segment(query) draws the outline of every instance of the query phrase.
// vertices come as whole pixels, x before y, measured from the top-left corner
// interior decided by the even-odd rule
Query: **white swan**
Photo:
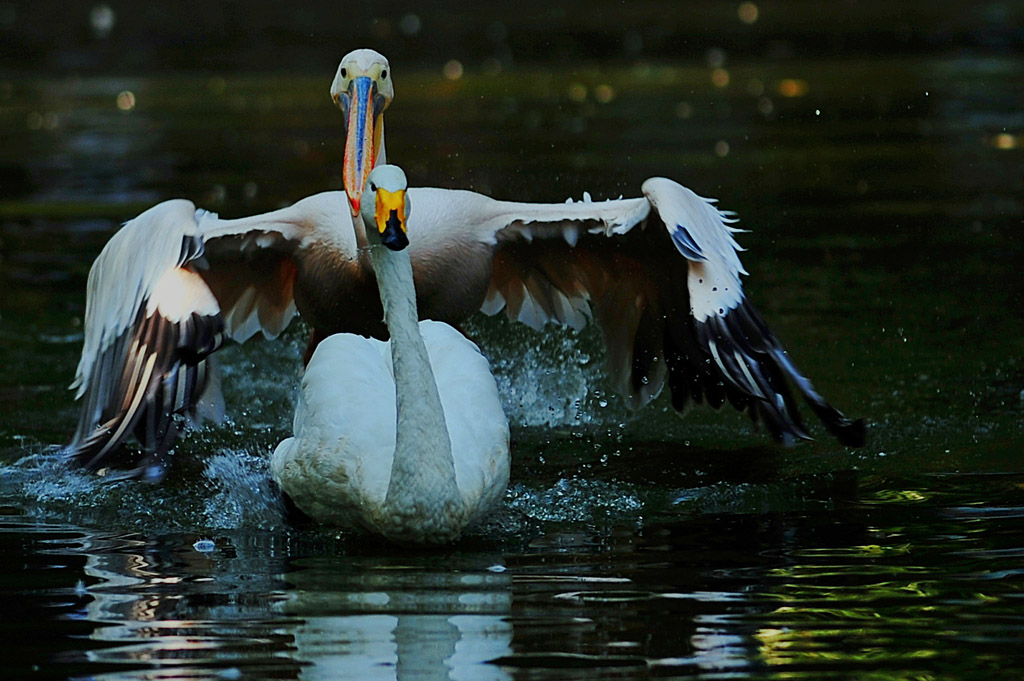
[[[635,409],[647,404],[668,384],[676,410],[704,401],[716,408],[726,402],[762,421],[778,441],[809,437],[787,384],[794,385],[832,434],[846,445],[862,445],[866,426],[831,407],[799,372],[744,293],[733,220],[710,202],[670,179],[653,178],[643,182],[641,198],[544,204],[496,200],[469,191],[422,188],[408,190],[416,209],[407,226],[420,316],[457,325],[479,310],[492,314],[500,312],[538,329],[551,321],[579,328],[592,319],[602,330],[612,383]],[[359,49],[343,58],[330,91],[346,120],[345,191],[319,193],[280,210],[240,219],[221,219],[182,200],[164,202],[136,217],[113,236],[94,264],[89,277],[83,350],[73,386],[85,400],[68,456],[94,470],[133,433],[149,456],[139,470],[159,478],[178,429],[175,414],[218,413],[218,393],[206,360],[228,336],[240,342],[259,332],[275,338],[299,310],[313,330],[310,346],[338,331],[386,338],[363,221],[355,219],[369,167],[384,160],[383,112],[394,95],[390,65],[381,54]]]
[[[488,363],[474,344],[446,323],[418,320],[412,268],[405,229],[408,211],[416,205],[406,200],[406,177],[398,167],[385,165],[374,168],[366,184],[375,202],[363,202],[363,216],[371,243],[369,247],[390,340],[385,342],[351,334],[334,334],[319,344],[306,367],[294,421],[294,436],[281,442],[271,458],[271,475],[302,511],[318,521],[366,530],[403,544],[435,544],[451,542],[501,500],[509,477],[509,428]]]

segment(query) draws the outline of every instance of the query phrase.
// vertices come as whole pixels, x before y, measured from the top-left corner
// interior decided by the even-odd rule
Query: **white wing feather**
[[[150,298],[156,284],[167,271],[182,264],[182,243],[185,238],[197,235],[197,212],[193,202],[178,199],[160,203],[127,222],[111,239],[93,264],[88,278],[85,320],[85,334],[82,354],[71,389],[77,389],[76,398],[81,397],[87,389],[94,362],[107,348],[135,322],[141,307]]]
[[[690,262],[688,282],[692,315],[700,323],[710,316],[723,314],[739,305],[743,298],[740,276],[747,274],[737,255],[741,248],[732,235],[737,229],[729,226],[736,221],[731,216],[718,210],[713,206],[714,200],[700,197],[691,190],[667,178],[650,178],[643,183],[642,190],[664,223],[678,251]]]

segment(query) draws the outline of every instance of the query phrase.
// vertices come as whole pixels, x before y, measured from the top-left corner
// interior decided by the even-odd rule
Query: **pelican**
[[[404,230],[414,202],[406,200],[406,176],[397,166],[379,165],[367,176],[367,186],[375,201],[361,203],[371,257],[390,339],[386,342],[352,334],[334,334],[319,343],[305,369],[294,424],[294,436],[279,444],[270,461],[272,476],[303,512],[315,519],[342,526],[364,529],[403,544],[437,544],[451,542],[502,498],[509,478],[509,428],[488,363],[474,344],[446,323],[419,319],[408,246],[411,236]]]
[[[504,201],[460,189],[410,188],[407,194],[415,209],[406,226],[420,317],[457,325],[476,312],[499,313],[538,329],[551,322],[580,328],[592,320],[599,326],[607,352],[609,378],[633,409],[646,405],[668,385],[675,410],[704,402],[716,408],[727,402],[762,422],[774,438],[785,443],[810,438],[787,384],[792,383],[831,433],[844,445],[859,446],[865,438],[864,420],[851,420],[826,402],[799,371],[742,290],[735,219],[689,189],[667,178],[646,179],[637,198],[545,204]],[[245,218],[223,219],[184,200],[162,202],[125,224],[110,240],[93,265],[88,279],[83,350],[72,387],[84,401],[77,429],[67,450],[70,458],[88,469],[103,468],[109,455],[134,434],[146,456],[134,473],[160,478],[182,421],[222,414],[218,383],[208,360],[228,337],[241,342],[260,332],[276,338],[298,311],[312,328],[310,351],[325,337],[340,332],[387,338],[364,222],[358,218],[363,190],[372,167],[385,162],[383,114],[394,96],[392,71],[385,57],[365,48],[342,58],[330,94],[345,116],[344,191],[321,192],[280,210]]]

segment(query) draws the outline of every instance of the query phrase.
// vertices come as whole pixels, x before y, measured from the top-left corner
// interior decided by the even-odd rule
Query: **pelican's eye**
[[[385,69],[386,70],[382,70],[380,76],[382,80],[387,78],[387,70]]]
[[[347,69],[343,67],[340,71],[340,76],[341,74],[342,78],[347,78],[348,74],[347,73]]]
[[[371,182],[369,185],[370,192],[372,193],[377,191],[377,188],[375,184]]]

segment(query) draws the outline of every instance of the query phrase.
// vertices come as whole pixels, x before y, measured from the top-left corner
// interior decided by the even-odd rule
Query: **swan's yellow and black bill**
[[[344,186],[350,202],[352,215],[358,218],[362,196],[368,176],[375,164],[382,133],[382,114],[386,104],[382,97],[378,97],[378,87],[375,81],[367,76],[359,76],[350,82],[347,92],[341,96],[339,104],[346,116],[346,141],[343,168]]]
[[[381,244],[394,251],[399,251],[408,246],[409,242],[406,232],[406,203],[405,190],[399,190],[394,192],[378,187],[376,191],[375,218],[375,223],[380,234]]]

